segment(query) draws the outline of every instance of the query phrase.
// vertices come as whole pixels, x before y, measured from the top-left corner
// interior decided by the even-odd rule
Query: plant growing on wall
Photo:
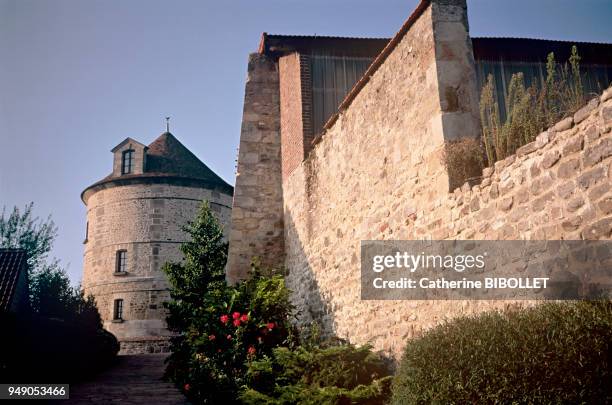
[[[563,118],[572,114],[584,104],[585,100],[580,69],[580,57],[574,45],[568,62],[561,66],[556,63],[554,54],[550,53],[547,58],[546,71],[546,77],[541,87],[534,84],[526,88],[523,72],[513,74],[504,94],[505,106],[505,119],[501,118],[500,109],[497,99],[497,89],[492,75],[488,76],[487,81],[481,92],[480,105],[480,111],[482,127],[482,140],[489,166],[515,153],[518,148],[534,140],[537,135]]]

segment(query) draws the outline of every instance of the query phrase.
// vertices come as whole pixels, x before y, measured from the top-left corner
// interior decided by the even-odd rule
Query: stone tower
[[[180,244],[188,238],[181,228],[189,221],[193,220],[203,200],[207,200],[223,226],[226,233],[229,229],[233,188],[213,172],[170,133],[166,131],[147,147],[129,137],[113,148],[113,170],[110,175],[88,187],[82,192],[81,197],[87,208],[87,231],[85,240],[83,277],[82,284],[85,294],[94,296],[105,327],[119,339],[123,353],[151,352],[165,351],[170,333],[166,328],[163,302],[169,300],[168,282],[161,269],[165,262],[181,261]]]

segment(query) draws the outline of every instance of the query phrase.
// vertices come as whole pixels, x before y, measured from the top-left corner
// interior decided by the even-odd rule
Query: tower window
[[[123,320],[123,299],[115,299],[114,302],[113,315],[113,319],[116,320]]]
[[[123,151],[122,156],[122,166],[121,173],[124,174],[128,174],[132,173],[134,165],[134,150],[129,150]]]
[[[127,270],[127,251],[125,250],[120,250],[116,252],[116,263],[115,272],[118,273],[125,273]]]

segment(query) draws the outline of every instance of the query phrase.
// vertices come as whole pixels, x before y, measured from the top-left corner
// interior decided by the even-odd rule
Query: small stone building
[[[162,270],[163,263],[182,260],[179,245],[188,238],[182,228],[195,217],[203,199],[208,201],[225,229],[229,228],[233,188],[212,171],[170,133],[165,132],[147,146],[129,137],[113,148],[113,170],[110,175],[88,187],[82,192],[81,197],[87,208],[87,228],[85,242],[83,278],[82,283],[85,293],[94,295],[105,327],[119,339],[122,353],[155,352],[167,350],[169,333],[166,327],[163,303],[169,300],[168,282]]]

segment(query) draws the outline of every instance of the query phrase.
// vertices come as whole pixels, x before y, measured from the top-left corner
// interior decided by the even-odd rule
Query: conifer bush
[[[547,303],[535,307],[503,313],[493,312],[454,320],[431,330],[421,337],[408,342],[393,387],[392,404],[438,403],[443,404],[484,403],[610,403],[612,399],[612,303],[608,301]]]
[[[247,386],[241,395],[241,400],[246,404],[279,404],[384,404],[390,395],[391,378],[389,369],[384,359],[372,351],[370,346],[356,347],[346,343],[327,345],[304,345],[293,348],[282,347],[274,349],[272,354],[249,364],[247,375]]]

